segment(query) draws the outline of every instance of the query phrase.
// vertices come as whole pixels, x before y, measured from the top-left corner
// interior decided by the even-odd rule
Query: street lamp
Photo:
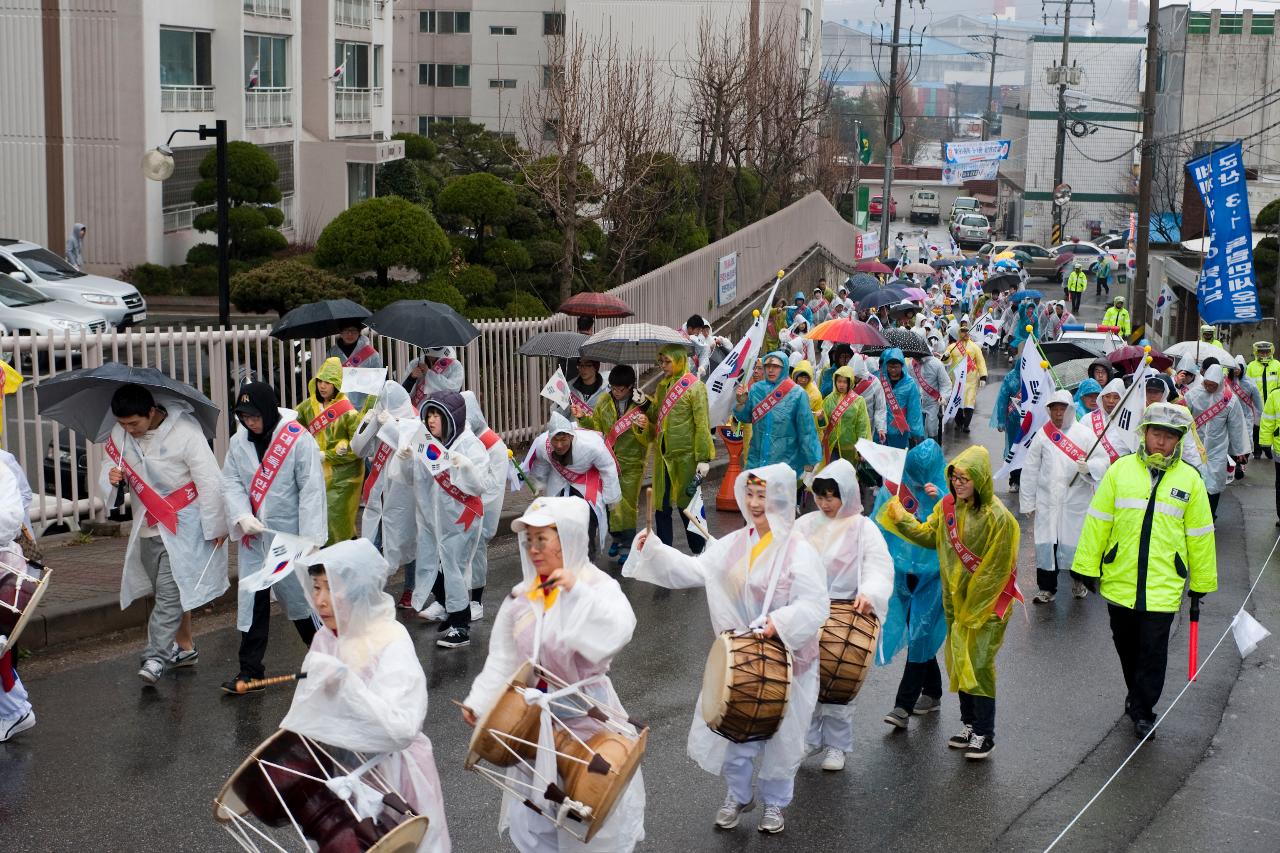
[[[142,158],[142,171],[146,178],[161,182],[172,176],[174,169],[174,159],[170,144],[175,136],[181,133],[196,133],[201,140],[214,139],[216,143],[216,182],[218,277],[219,325],[225,329],[230,327],[229,248],[230,237],[229,226],[229,194],[227,121],[219,118],[212,128],[203,124],[197,129],[178,129],[173,131],[166,143],[147,151]]]

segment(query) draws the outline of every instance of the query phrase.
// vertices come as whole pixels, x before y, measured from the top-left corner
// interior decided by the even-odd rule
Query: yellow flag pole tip
[[[1149,365],[1153,362],[1153,357],[1149,355],[1145,357],[1145,363]]]
[[[780,279],[784,277],[785,275],[785,270],[781,269],[777,271],[777,277]]]
[[[759,318],[761,312],[757,309],[753,310],[752,314],[753,318]]]
[[[513,458],[514,456],[514,452],[510,449],[508,447],[507,454],[509,458]]]
[[[1025,327],[1025,331],[1028,333],[1032,333],[1034,331],[1034,327],[1030,324]]]
[[[1048,369],[1050,366],[1049,362],[1045,360],[1041,360],[1040,367],[1043,369]]]
[[[1143,348],[1144,353],[1148,354],[1152,351],[1152,347],[1149,345],[1145,345]]]

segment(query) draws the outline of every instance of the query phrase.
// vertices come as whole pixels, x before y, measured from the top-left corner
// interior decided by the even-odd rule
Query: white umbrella
[[[1171,345],[1163,350],[1164,354],[1176,360],[1189,356],[1199,364],[1209,358],[1214,358],[1225,367],[1235,365],[1235,357],[1221,347],[1201,341],[1184,341]]]

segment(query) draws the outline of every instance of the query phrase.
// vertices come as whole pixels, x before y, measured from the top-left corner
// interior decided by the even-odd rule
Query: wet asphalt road
[[[935,851],[1042,850],[1115,769],[1136,743],[1126,719],[1122,720],[1123,686],[1102,602],[1096,595],[1077,602],[1067,592],[1053,604],[1015,612],[1000,657],[996,750],[986,763],[972,763],[944,745],[960,717],[954,693],[945,695],[943,713],[912,720],[909,732],[897,732],[880,721],[891,706],[903,658],[872,672],[856,703],[856,746],[843,773],[823,773],[812,759],[800,770],[785,834],[770,838],[754,832],[754,814],[732,833],[716,832],[710,822],[725,793],[721,782],[698,769],[685,755],[684,743],[711,635],[701,591],[671,592],[624,580],[639,621],[636,637],[615,662],[612,678],[631,714],[653,727],[643,767],[648,797],[645,850],[729,851],[850,849]],[[25,663],[24,670],[40,724],[0,749],[0,823],[5,851],[204,851],[236,849],[212,818],[211,800],[229,773],[276,728],[291,699],[287,686],[240,698],[222,697],[216,685],[234,673],[237,636],[227,614],[198,620],[200,665],[167,675],[155,689],[143,689],[136,677],[138,638],[121,637]],[[1226,650],[1131,765],[1057,848],[1075,851],[1146,849],[1154,821],[1207,751],[1240,666],[1234,650]],[[469,732],[449,700],[462,698],[482,665],[495,598],[520,576],[513,540],[507,537],[493,548],[488,618],[476,626],[470,649],[447,651],[434,647],[435,626],[410,624],[430,683],[431,707],[424,729],[434,743],[455,851],[510,849],[496,834],[499,791],[462,767]],[[1246,554],[1255,565],[1271,545],[1224,536],[1219,538],[1220,593],[1205,600],[1201,637],[1217,637],[1247,588]],[[1220,526],[1240,530],[1242,505],[1270,507],[1271,475],[1261,471],[1226,492]],[[305,652],[289,624],[277,616],[266,663],[269,673],[295,672]],[[1186,626],[1176,621],[1163,708],[1185,681]],[[973,437],[999,455],[1001,436],[985,427],[997,384],[997,368],[978,406]],[[1029,524],[1021,542],[1020,579],[1028,599],[1036,587]],[[712,513],[713,533],[740,525],[736,514]],[[948,456],[960,446],[947,441]]]

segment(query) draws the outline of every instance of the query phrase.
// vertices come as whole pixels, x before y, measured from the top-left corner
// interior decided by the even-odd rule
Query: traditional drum
[[[0,645],[0,655],[13,648],[36,609],[47,588],[51,572],[37,563],[30,563],[20,554],[4,550],[0,555],[0,635],[7,635],[7,641]]]
[[[713,642],[705,668],[702,691],[702,711],[704,720],[714,732],[737,744],[768,739],[775,734],[786,711],[792,672],[792,655],[780,640],[751,633],[739,636],[731,632],[723,632]]]
[[[214,802],[214,816],[246,850],[285,850],[278,841],[248,820],[249,815],[271,828],[289,827],[301,838],[297,849],[325,853],[413,853],[427,832],[428,818],[416,814],[374,767],[352,779],[351,768],[363,768],[366,756],[328,748],[309,738],[280,729],[255,750],[226,781]]]
[[[530,760],[534,757],[540,729],[540,708],[526,702],[518,690],[529,685],[533,667],[532,662],[526,662],[509,680],[506,688],[490,710],[478,719],[472,735],[465,767],[472,770],[477,761],[483,760],[497,767],[511,767],[521,759]]]
[[[590,811],[575,814],[577,819],[589,822],[583,842],[589,842],[604,824],[613,807],[626,789],[639,766],[647,746],[648,729],[642,729],[637,738],[604,729],[582,740],[565,728],[556,733],[557,767],[565,793],[569,799],[585,806]]]
[[[852,601],[834,599],[830,604],[830,615],[820,634],[819,702],[829,704],[846,704],[856,697],[870,667],[881,624],[874,614],[859,614],[854,610]]]

